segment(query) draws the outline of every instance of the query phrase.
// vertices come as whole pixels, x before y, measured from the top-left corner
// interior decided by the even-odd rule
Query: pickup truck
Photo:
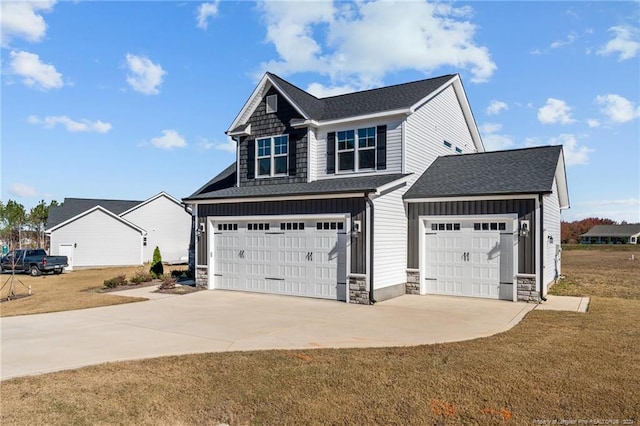
[[[0,272],[9,271],[29,273],[32,276],[40,276],[42,273],[51,272],[58,274],[62,273],[64,268],[68,265],[68,260],[66,256],[48,256],[44,249],[21,249],[19,250],[14,250],[10,252],[0,260]]]

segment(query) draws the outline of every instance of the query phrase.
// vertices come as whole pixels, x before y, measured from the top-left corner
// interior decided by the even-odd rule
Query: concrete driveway
[[[1,333],[1,379],[52,372],[108,362],[193,353],[254,350],[403,346],[465,340],[487,336],[510,329],[537,305],[502,301],[440,296],[403,296],[370,306],[350,305],[333,301],[226,291],[203,291],[181,296],[171,295],[144,294],[155,288],[134,290],[135,293],[155,298],[144,302],[65,312],[4,318],[0,319]]]

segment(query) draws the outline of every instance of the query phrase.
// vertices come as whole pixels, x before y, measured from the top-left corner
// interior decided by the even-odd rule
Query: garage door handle
[[[313,261],[313,253],[311,252],[307,252],[306,256],[306,260],[309,261]]]
[[[239,258],[244,259],[245,255],[245,251],[244,250],[240,250],[238,254]]]

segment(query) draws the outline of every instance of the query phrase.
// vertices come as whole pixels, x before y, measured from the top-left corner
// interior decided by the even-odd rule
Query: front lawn
[[[16,295],[22,296],[28,293],[28,286],[32,287],[32,295],[28,297],[23,297],[6,302],[6,298],[9,293],[10,283],[6,284],[0,295],[3,301],[0,305],[0,317],[63,311],[96,307],[141,301],[147,299],[119,296],[108,294],[102,294],[96,290],[103,287],[104,280],[123,274],[132,277],[140,267],[110,268],[79,270],[59,275],[44,275],[37,277],[33,277],[23,274],[16,274],[13,280],[19,279],[25,286],[14,280],[14,288]],[[3,284],[12,278],[10,273],[3,273],[0,277]]]
[[[401,425],[488,424],[640,424],[640,300],[637,296],[638,281],[631,276],[615,281],[617,297],[593,297],[587,314],[535,310],[513,329],[491,337],[463,342],[402,348],[247,352],[205,354],[106,364],[69,371],[5,381],[0,388],[2,424],[220,424],[396,424]],[[601,292],[607,277],[614,272],[601,269],[596,261],[584,262],[564,252],[564,272],[570,281],[577,272],[585,274],[571,286],[576,293],[591,291]],[[618,268],[615,263],[607,259],[613,271]]]

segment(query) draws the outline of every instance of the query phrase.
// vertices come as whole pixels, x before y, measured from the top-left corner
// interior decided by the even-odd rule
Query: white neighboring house
[[[154,249],[158,245],[164,262],[169,263],[186,263],[191,230],[191,213],[176,199],[164,191],[144,201],[66,198],[61,206],[51,207],[46,231],[50,238],[50,251],[52,255],[66,255],[69,259],[69,271],[76,267],[90,267],[140,265],[152,259]]]

